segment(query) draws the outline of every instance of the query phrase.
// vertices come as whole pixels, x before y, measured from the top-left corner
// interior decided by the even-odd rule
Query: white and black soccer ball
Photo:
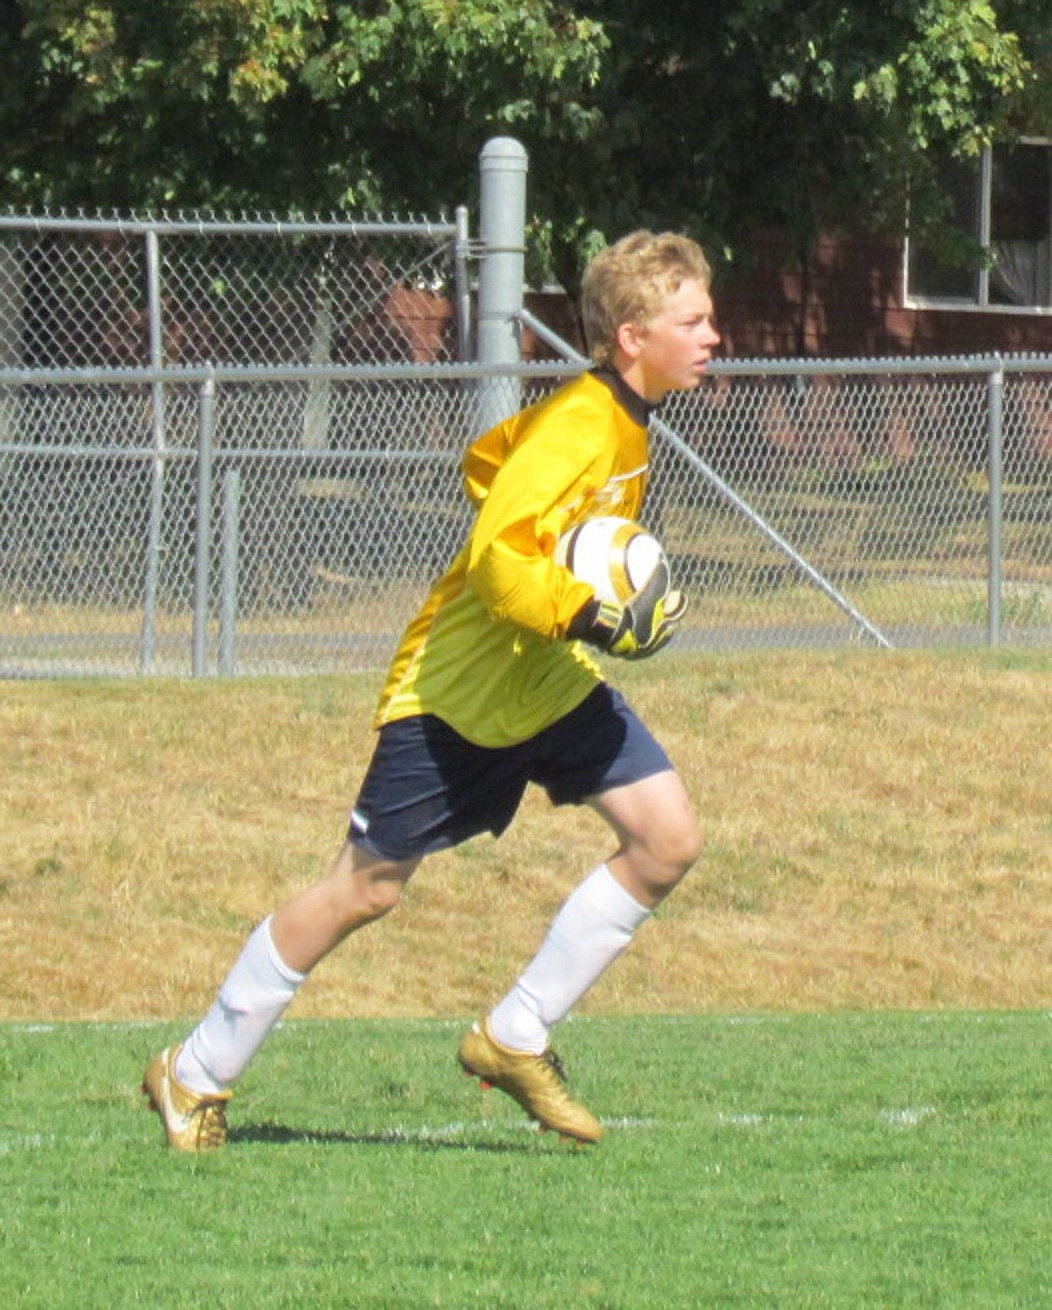
[[[568,530],[558,541],[555,556],[557,562],[570,570],[576,577],[592,586],[601,600],[623,604],[650,580],[655,570],[669,562],[659,541],[636,521],[615,516],[598,516],[584,521]]]

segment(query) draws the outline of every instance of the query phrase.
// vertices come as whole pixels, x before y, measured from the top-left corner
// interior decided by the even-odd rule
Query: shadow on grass
[[[353,1132],[342,1130],[318,1130],[271,1123],[257,1123],[229,1129],[227,1139],[230,1144],[311,1145],[382,1146],[411,1147],[426,1151],[485,1152],[499,1154],[521,1154],[534,1152],[539,1144],[535,1141],[515,1142],[485,1140],[471,1137],[467,1128],[455,1134],[447,1130],[437,1133],[424,1129],[417,1131],[396,1129],[374,1132]],[[559,1140],[553,1137],[553,1146]]]

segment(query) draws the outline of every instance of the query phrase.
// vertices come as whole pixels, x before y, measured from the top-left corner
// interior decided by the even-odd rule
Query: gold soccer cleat
[[[227,1134],[226,1107],[232,1093],[200,1094],[179,1083],[174,1070],[180,1047],[169,1047],[155,1057],[146,1068],[141,1089],[150,1102],[150,1107],[161,1116],[168,1143],[172,1148],[186,1152],[202,1152],[217,1149],[225,1144]]]
[[[466,1073],[479,1079],[484,1087],[496,1087],[517,1101],[540,1126],[581,1143],[597,1143],[603,1135],[602,1125],[586,1108],[573,1100],[565,1090],[565,1074],[557,1056],[550,1048],[540,1055],[512,1050],[497,1042],[490,1033],[487,1024],[475,1023],[463,1039],[458,1052],[459,1063]]]

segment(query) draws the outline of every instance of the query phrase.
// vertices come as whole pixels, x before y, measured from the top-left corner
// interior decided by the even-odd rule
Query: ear
[[[646,331],[637,323],[630,322],[619,325],[615,335],[615,341],[618,348],[629,360],[636,360],[641,352]]]

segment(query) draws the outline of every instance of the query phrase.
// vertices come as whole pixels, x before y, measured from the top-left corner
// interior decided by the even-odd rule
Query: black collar
[[[613,368],[597,366],[592,371],[594,376],[608,386],[633,419],[641,426],[646,427],[657,406],[648,402],[630,387],[619,373]]]

